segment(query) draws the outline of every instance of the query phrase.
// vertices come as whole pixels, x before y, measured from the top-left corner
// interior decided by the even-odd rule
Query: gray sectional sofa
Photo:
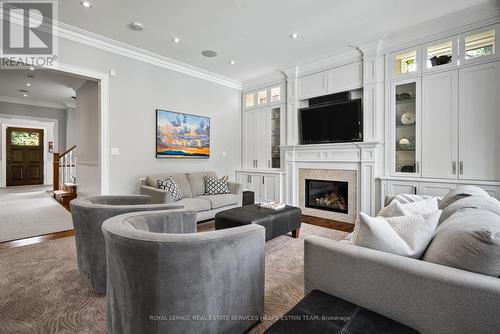
[[[423,257],[426,261],[392,254],[373,249],[353,245],[349,242],[335,241],[316,236],[306,237],[304,256],[305,294],[315,290],[320,290],[383,315],[413,328],[424,334],[429,333],[500,333],[500,277],[493,276],[430,262],[427,255]],[[480,198],[473,197],[465,198],[460,194],[452,199],[456,201],[445,209],[442,214],[443,220],[441,231],[436,230],[434,240],[454,223],[455,231],[466,230],[470,224],[477,223],[484,227],[482,236],[475,234],[470,240],[490,238],[492,243],[498,243],[500,239],[497,226],[500,219],[499,201],[486,197]],[[461,249],[471,249],[471,253],[467,256],[460,254],[459,258],[469,266],[487,261],[477,257],[485,253],[475,254],[482,249],[455,239],[444,248],[436,253],[446,256],[447,252],[454,256],[458,254],[455,250],[460,243],[467,246]],[[480,217],[488,217],[489,221],[480,221]],[[485,242],[485,248],[489,247],[489,242]],[[433,247],[432,241],[427,250]],[[453,232],[457,236],[462,234]]]
[[[195,211],[197,214],[197,222],[213,219],[216,213],[225,210],[239,206],[241,206],[242,196],[242,188],[241,184],[233,182],[229,182],[230,194],[210,195],[205,195],[205,188],[204,175],[217,177],[216,173],[212,171],[204,172],[178,173],[168,173],[152,175],[140,179],[140,194],[151,196],[153,203],[164,204],[172,203],[172,205],[183,206],[185,210]],[[173,178],[179,186],[183,197],[181,200],[174,202],[171,197],[169,192],[157,188],[157,180],[164,180],[170,176]]]

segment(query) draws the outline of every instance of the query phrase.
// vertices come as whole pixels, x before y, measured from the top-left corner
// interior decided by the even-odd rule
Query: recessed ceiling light
[[[231,66],[232,65],[236,64],[236,61],[232,60],[230,62]]]
[[[179,42],[180,44],[180,39],[176,37],[175,36],[172,40],[173,42],[178,44]]]
[[[133,30],[138,31],[142,31],[143,29],[143,24],[139,22],[133,22],[128,26]]]
[[[30,67],[29,70],[34,71],[36,69],[34,67]]]
[[[26,83],[26,86],[29,87],[31,86],[31,83],[27,82],[29,83]]]
[[[82,1],[80,2],[83,7],[88,8],[92,8],[93,6],[93,4],[91,2],[87,1]]]
[[[200,53],[205,57],[210,57],[208,58],[215,57],[217,56],[217,52],[212,50],[204,50]]]
[[[295,39],[297,39],[299,35],[297,34],[299,33],[292,33],[290,36],[290,38]]]
[[[28,97],[28,94],[26,93],[22,95],[25,97]]]

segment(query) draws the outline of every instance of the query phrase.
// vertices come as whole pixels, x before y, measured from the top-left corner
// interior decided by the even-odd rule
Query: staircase
[[[69,210],[69,202],[77,197],[77,190],[76,177],[77,173],[76,162],[77,157],[76,154],[76,144],[63,153],[53,153],[53,195],[56,200],[62,204],[65,208]]]

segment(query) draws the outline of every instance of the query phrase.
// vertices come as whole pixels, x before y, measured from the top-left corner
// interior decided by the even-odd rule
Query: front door
[[[19,128],[8,127],[6,133],[6,154],[7,158],[6,169],[6,185],[10,186],[43,184],[44,177],[43,144],[43,130],[39,129]]]

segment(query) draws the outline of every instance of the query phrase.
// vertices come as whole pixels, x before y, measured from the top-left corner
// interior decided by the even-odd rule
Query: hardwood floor
[[[51,240],[72,236],[74,235],[74,230],[69,230],[38,236],[32,237],[9,241],[0,243],[0,249],[12,248],[39,243]]]
[[[39,243],[47,241],[66,237],[70,236],[74,236],[74,230],[68,230],[44,235],[27,238],[4,242],[0,243],[0,249],[12,248]],[[327,219],[310,216],[306,215],[302,215],[302,221],[305,223],[319,226],[333,229],[345,232],[352,232],[355,224],[351,224]],[[211,222],[199,224],[198,229],[200,231],[208,230],[213,228]]]
[[[337,230],[345,232],[352,232],[354,228],[354,224],[347,223],[343,222],[321,218],[306,215],[302,215],[302,222],[309,224],[320,226]]]

